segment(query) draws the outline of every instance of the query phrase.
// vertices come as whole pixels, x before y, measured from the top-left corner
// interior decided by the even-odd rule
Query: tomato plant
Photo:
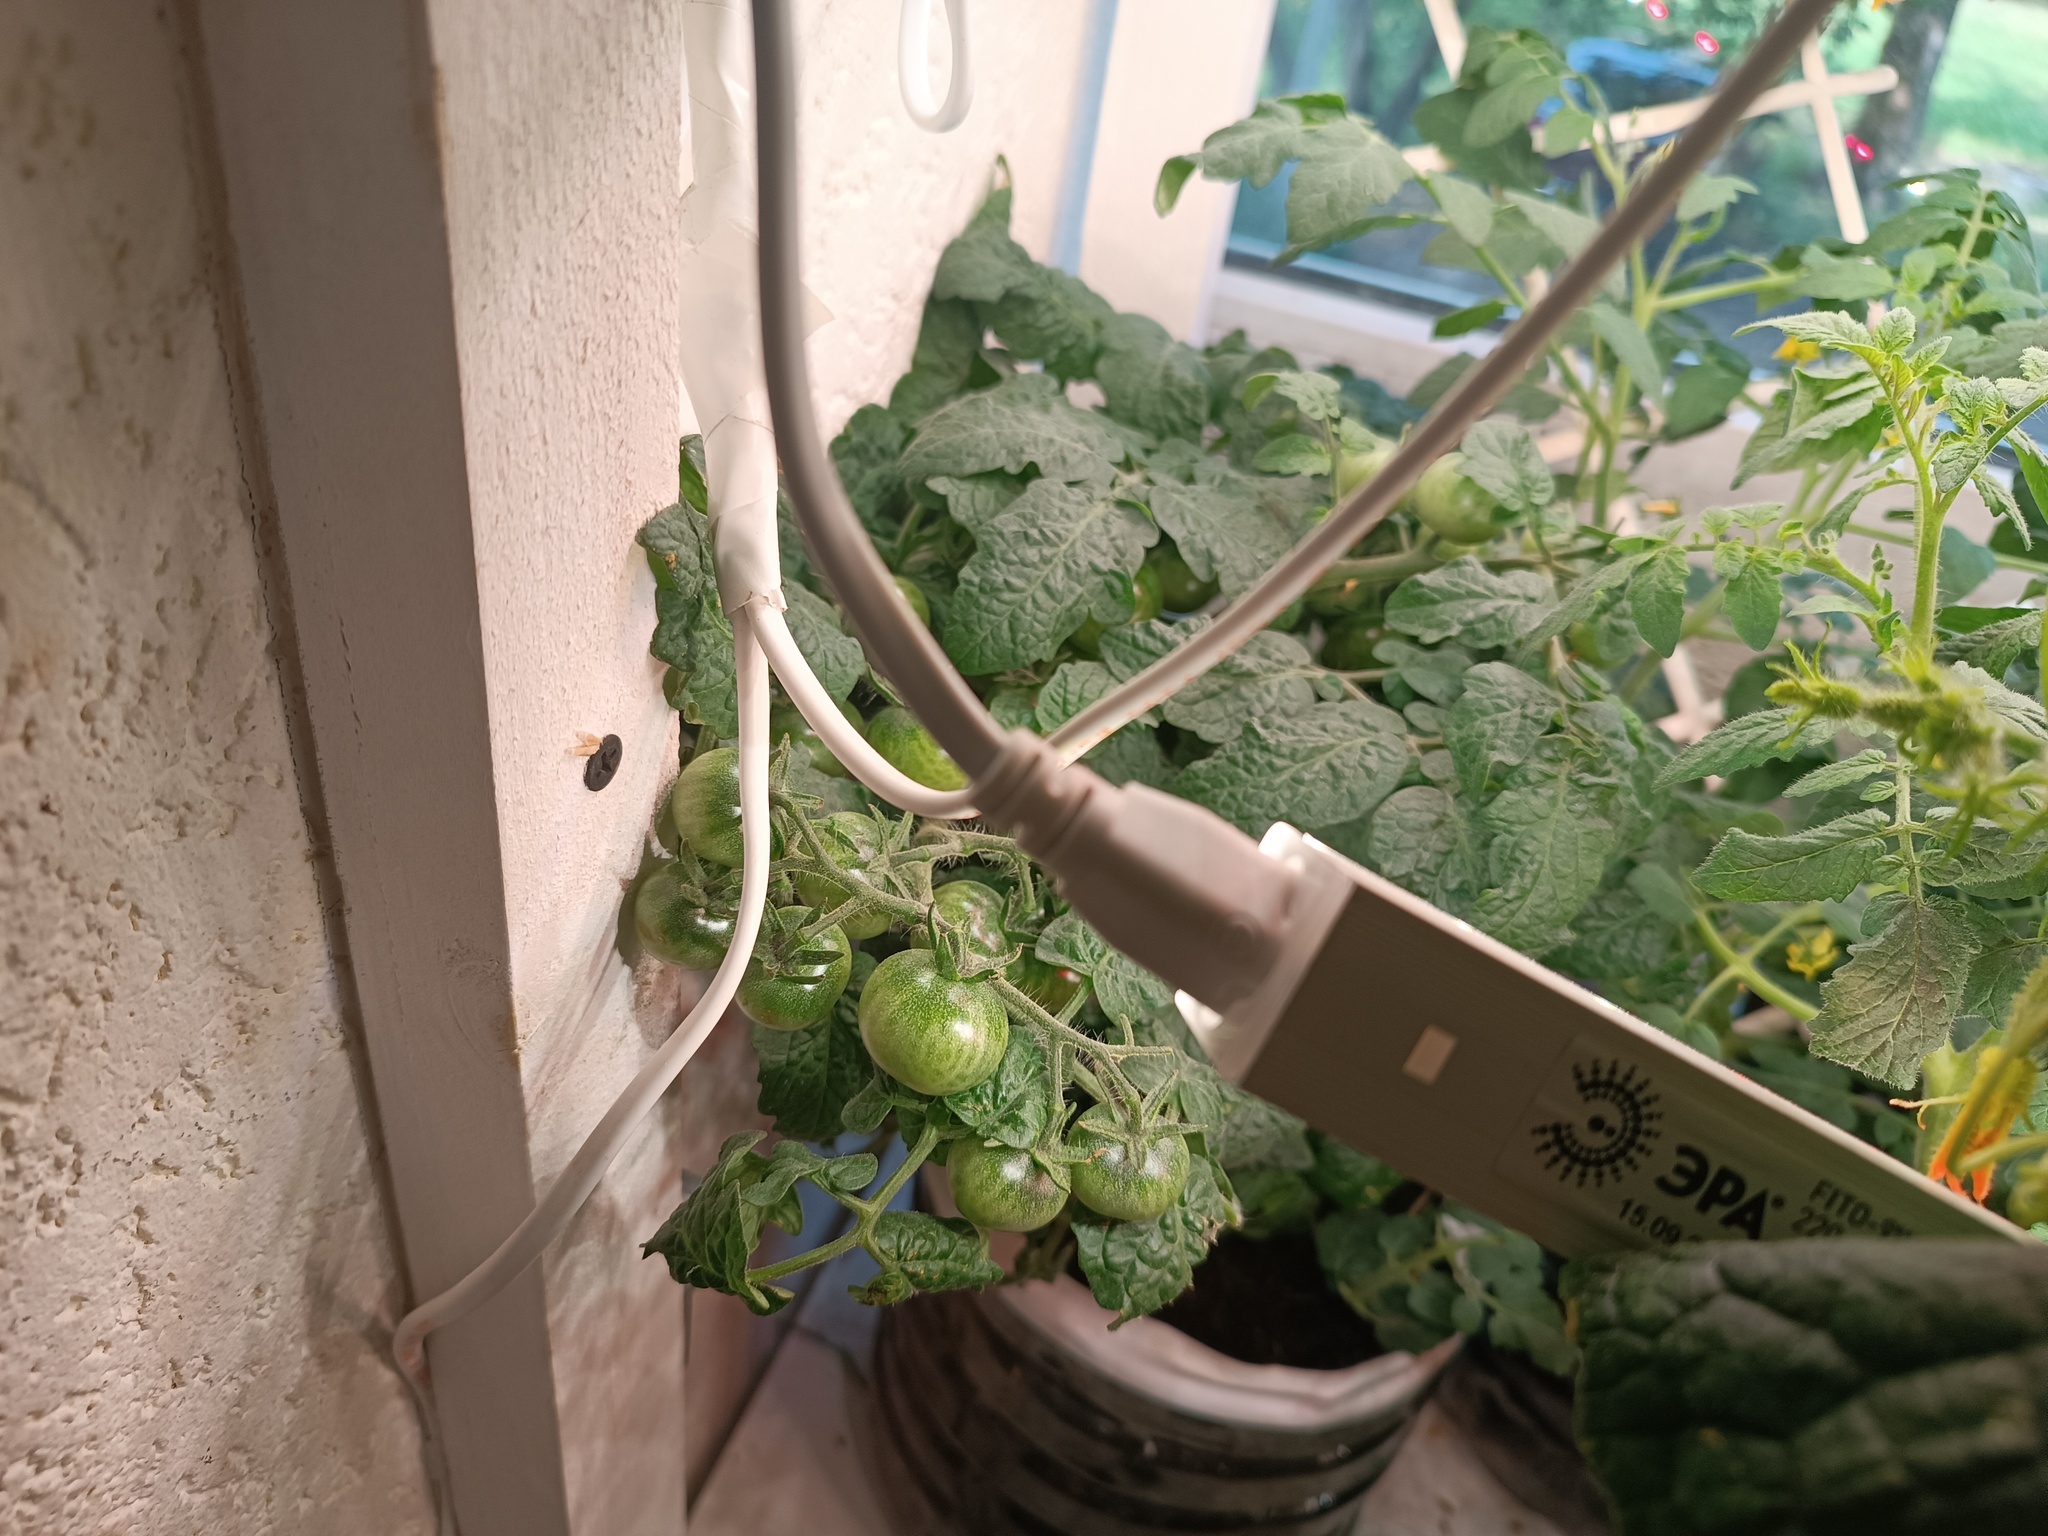
[[[1031,1232],[1049,1225],[1066,1207],[1068,1192],[1055,1165],[1049,1167],[1032,1151],[994,1143],[966,1141],[956,1143],[946,1162],[950,1190],[962,1216],[979,1228],[990,1231]]]

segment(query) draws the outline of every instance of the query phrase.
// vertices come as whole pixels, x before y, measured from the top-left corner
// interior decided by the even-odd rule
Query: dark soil
[[[1372,1328],[1329,1288],[1308,1233],[1252,1240],[1226,1230],[1195,1273],[1192,1288],[1154,1315],[1216,1351],[1245,1362],[1330,1370],[1351,1366],[1384,1353]]]

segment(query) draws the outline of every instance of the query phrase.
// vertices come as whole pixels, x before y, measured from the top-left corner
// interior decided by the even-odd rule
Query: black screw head
[[[594,792],[604,789],[612,780],[619,766],[622,755],[622,742],[616,734],[608,734],[603,737],[598,749],[585,760],[583,781],[588,789]]]

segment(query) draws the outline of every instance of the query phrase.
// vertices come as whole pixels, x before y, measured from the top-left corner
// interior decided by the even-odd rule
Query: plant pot
[[[1063,1277],[980,1293],[927,1296],[887,1310],[881,1324],[873,1373],[880,1429],[900,1473],[926,1507],[900,1510],[902,1530],[968,1536],[1124,1536],[1171,1531],[1285,1533],[1289,1536],[1332,1536],[1350,1529],[1360,1497],[1391,1461],[1409,1424],[1459,1345],[1455,1338],[1419,1356],[1393,1352],[1338,1371],[1252,1365],[1230,1358],[1154,1319],[1137,1319],[1116,1330],[1084,1286]]]

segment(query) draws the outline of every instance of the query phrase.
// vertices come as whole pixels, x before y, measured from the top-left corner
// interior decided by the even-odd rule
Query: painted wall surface
[[[431,1],[428,10],[442,96],[440,126],[518,1037],[538,1182],[550,1179],[694,995],[694,988],[645,964],[636,981],[617,951],[620,897],[639,868],[648,823],[674,767],[675,725],[646,649],[654,618],[652,583],[632,536],[651,513],[675,499],[677,422],[691,417],[681,391],[676,242],[689,169],[679,6],[658,4],[564,6],[553,0]],[[918,131],[901,107],[896,81],[896,0],[814,0],[800,9],[807,282],[834,316],[812,339],[823,416],[829,428],[886,388],[907,363],[932,265],[984,196],[997,154],[1007,153],[1018,182],[1018,235],[1042,253],[1049,231],[1086,4],[1068,0],[1038,10],[977,6],[978,99],[967,126],[943,138]],[[725,1134],[759,1123],[743,1024],[727,1023],[655,1129],[636,1139],[544,1267],[574,1526],[609,1533],[679,1528],[686,1476],[701,1474],[753,1377],[761,1341],[743,1308],[696,1297],[686,1397],[682,1292],[637,1250],[678,1199],[683,1168],[705,1168]],[[622,770],[600,795],[583,787],[578,742],[610,732],[622,737]]]
[[[316,895],[196,210],[178,44],[158,7],[26,0],[0,11],[0,558],[0,1346],[0,1529],[12,1533],[425,1533],[433,1529],[410,1406],[382,1355],[398,1295]]]

